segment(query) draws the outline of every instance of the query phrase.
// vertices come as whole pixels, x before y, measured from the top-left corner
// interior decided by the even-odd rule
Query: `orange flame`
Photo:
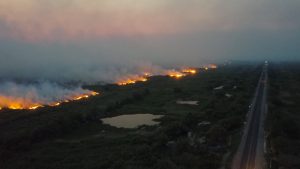
[[[144,75],[129,75],[124,78],[121,79],[116,82],[117,84],[121,86],[125,85],[134,84],[137,82],[144,82],[148,81],[148,78],[152,76],[152,73],[146,72],[142,74]],[[174,69],[170,70],[166,70],[160,73],[162,74],[159,75],[166,75],[170,77],[178,79],[183,77],[189,74],[196,74],[197,72],[197,70],[192,68],[186,68],[179,71],[178,71]]]
[[[56,106],[59,106],[61,103],[62,102],[59,102],[55,103],[48,105],[54,107]]]
[[[129,75],[124,78],[119,79],[116,83],[121,86],[132,84],[134,84],[137,82],[144,82],[148,81],[148,78],[152,76],[152,73],[146,72],[142,74],[144,75]],[[195,74],[198,72],[197,69],[193,68],[184,68],[179,71],[174,69],[161,71],[160,74],[158,73],[157,75],[166,75],[172,78],[176,78],[177,79],[181,78],[190,74]],[[209,64],[208,66],[204,67],[206,70],[211,69],[215,69],[218,67],[214,64]]]
[[[213,69],[217,69],[219,67],[215,64],[210,64],[208,65],[204,67],[202,67],[206,70]]]
[[[213,69],[217,69],[218,68],[217,65],[213,64],[211,64],[210,63],[209,68]]]
[[[181,78],[185,76],[186,76],[186,74],[175,70],[168,70],[167,73],[168,76],[174,78],[178,78],[176,79]]]
[[[119,80],[117,83],[117,84],[122,86],[123,85],[135,84],[137,82],[145,82],[149,79],[146,78],[150,76],[151,75],[147,73],[146,72],[144,76],[136,75],[132,75],[124,79]]]
[[[32,106],[28,108],[31,110],[33,110],[43,106],[39,105],[35,105],[37,106]]]
[[[185,68],[187,69],[182,69],[182,72],[188,74],[196,74],[197,72],[197,70],[192,68]]]
[[[25,109],[34,110],[43,107],[43,105],[39,103],[35,103],[35,102],[24,99],[14,98],[10,97],[0,96],[0,106],[1,104],[0,110],[4,108],[4,107],[10,109],[16,110]],[[52,103],[44,104],[47,106],[57,106],[61,105],[61,103],[67,102],[89,98],[91,96],[95,96],[99,94],[99,93],[92,91],[90,93],[81,95],[77,95],[72,97],[67,100],[54,102]]]
[[[151,77],[152,75],[152,73],[146,72],[143,73],[144,77]]]

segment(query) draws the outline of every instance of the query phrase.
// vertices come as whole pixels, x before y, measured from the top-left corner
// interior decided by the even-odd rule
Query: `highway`
[[[251,106],[247,115],[247,122],[246,122],[241,142],[233,160],[232,169],[263,169],[265,164],[264,159],[264,146],[265,142],[264,137],[264,122],[266,111],[267,105],[266,101],[267,91],[268,73],[267,71],[268,67],[268,63],[266,62],[263,68],[256,90]]]

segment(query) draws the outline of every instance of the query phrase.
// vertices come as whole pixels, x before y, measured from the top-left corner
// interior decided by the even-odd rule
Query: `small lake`
[[[186,105],[199,105],[198,102],[200,101],[185,101],[180,100],[176,101],[177,104]]]
[[[156,121],[153,120],[163,117],[163,115],[144,114],[131,114],[127,115],[123,115],[112,117],[99,119],[105,124],[106,124],[119,128],[136,128],[143,125],[149,125],[147,126],[157,125],[160,123]]]

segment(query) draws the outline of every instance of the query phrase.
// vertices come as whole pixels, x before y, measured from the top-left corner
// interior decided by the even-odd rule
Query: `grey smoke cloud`
[[[296,0],[285,1],[281,0],[212,0],[208,1],[202,0],[189,0],[185,1],[179,0],[106,0],[100,1],[66,0],[43,1],[33,0],[24,1],[20,0],[12,0],[10,1],[0,1],[0,78],[43,79],[54,81],[74,81],[93,82],[97,81],[112,82],[124,75],[134,73],[139,73],[143,67],[158,67],[197,66],[213,62],[220,62],[231,59],[244,60],[299,60],[300,27],[299,14],[300,1]]]
[[[294,0],[186,0],[105,0],[97,1],[75,0],[0,0],[0,106],[5,107],[7,103],[13,99],[27,104],[31,103],[46,104],[71,97],[76,94],[82,94],[89,92],[79,87],[75,88],[67,88],[57,84],[72,81],[87,83],[101,82],[112,83],[129,75],[144,72],[152,72],[156,74],[163,72],[164,68],[171,68],[183,66],[196,66],[228,60],[300,60],[299,54],[300,34],[300,0]],[[33,84],[15,83],[16,78],[19,81],[44,81]]]

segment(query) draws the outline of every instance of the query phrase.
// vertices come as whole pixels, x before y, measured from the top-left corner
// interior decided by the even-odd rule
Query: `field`
[[[269,110],[267,122],[268,137],[268,158],[270,167],[275,169],[279,168],[284,169],[296,169],[300,168],[300,104],[299,106],[300,98],[300,70],[299,63],[283,63],[279,64],[273,64],[270,68],[270,75],[269,106]]]
[[[0,168],[9,169],[94,169],[98,168],[125,169],[151,169],[158,168],[191,169],[195,168],[208,169],[216,169],[223,165],[229,166],[231,157],[238,144],[243,124],[250,103],[261,71],[261,65],[251,64],[233,64],[206,71],[201,69],[199,74],[188,76],[181,79],[175,79],[164,76],[154,76],[148,82],[125,86],[109,85],[100,85],[86,86],[84,87],[99,92],[100,95],[87,99],[63,104],[58,107],[46,107],[35,110],[0,110]],[[137,113],[149,113],[165,116],[159,120],[160,126],[144,126],[134,129],[115,128],[101,123],[100,118],[124,114],[134,114]],[[175,101],[180,100],[198,100],[200,105],[178,105]],[[222,90],[214,90],[218,86],[224,86]],[[210,123],[205,125],[200,124],[205,121]],[[229,93],[232,97],[225,96]]]

